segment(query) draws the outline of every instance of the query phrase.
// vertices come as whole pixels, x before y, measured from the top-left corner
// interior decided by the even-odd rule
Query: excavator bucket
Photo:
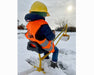
[[[69,35],[65,34],[63,34],[61,40],[66,41],[68,41],[70,37]]]

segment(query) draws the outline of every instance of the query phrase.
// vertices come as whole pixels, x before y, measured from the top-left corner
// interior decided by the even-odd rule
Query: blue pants
[[[59,51],[57,47],[55,47],[55,50],[52,57],[52,61],[57,62],[58,60],[58,53]],[[50,52],[44,52],[44,56],[45,55]],[[49,59],[49,56],[48,56],[44,59]]]

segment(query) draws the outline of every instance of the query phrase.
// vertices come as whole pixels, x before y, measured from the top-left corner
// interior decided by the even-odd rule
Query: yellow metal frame
[[[38,69],[36,71],[39,71],[39,72],[42,71],[45,74],[44,69],[42,68],[42,63],[41,63],[43,59],[45,59],[50,54],[50,52],[47,54],[45,56],[41,57],[41,55],[39,54],[39,67],[36,66],[33,67]],[[69,36],[69,35],[67,35],[67,24],[64,26],[64,28],[53,41],[55,41],[60,36],[59,40],[56,42],[55,47],[58,43],[62,37],[62,36]],[[61,35],[61,33],[65,30],[65,32]],[[60,35],[61,35],[61,36]]]
[[[35,71],[40,71],[38,72],[42,71],[45,75],[44,69],[42,67],[42,63],[41,63],[43,59],[45,59],[50,53],[49,51],[49,53],[42,57],[41,56],[39,53],[39,67],[35,66],[33,67],[38,69]]]
[[[45,74],[44,70],[41,66],[43,65],[41,64],[42,60],[40,53],[39,56],[39,67],[35,66],[33,67],[38,69],[35,71],[39,71],[40,72],[41,71]]]

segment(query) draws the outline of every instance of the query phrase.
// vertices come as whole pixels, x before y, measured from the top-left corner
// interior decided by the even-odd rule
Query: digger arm
[[[64,27],[64,29],[62,29],[62,30],[53,41],[53,42],[61,35],[60,39],[59,37],[59,39],[56,43],[55,46],[58,44],[62,37],[63,36],[64,36],[64,33],[66,36],[67,34],[67,23]],[[41,60],[45,59],[51,52],[49,52],[49,53],[42,57]],[[65,28],[65,32],[64,32],[62,36],[61,34],[62,34],[62,33],[64,30]],[[69,35],[68,34],[68,36],[69,36]]]

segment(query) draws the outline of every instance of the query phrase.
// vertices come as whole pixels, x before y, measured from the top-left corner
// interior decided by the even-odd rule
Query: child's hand
[[[55,30],[53,30],[52,31],[55,35]]]

